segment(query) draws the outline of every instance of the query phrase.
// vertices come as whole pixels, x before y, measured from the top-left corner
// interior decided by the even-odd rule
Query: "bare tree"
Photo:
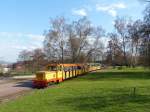
[[[129,24],[128,27],[128,32],[130,40],[131,55],[131,64],[133,67],[137,65],[138,61],[137,63],[138,59],[138,53],[140,45],[141,37],[142,37],[141,32],[141,30],[140,32],[143,22],[140,20],[138,20],[134,22]]]
[[[45,55],[42,49],[36,48],[38,49],[33,50],[32,53],[33,51],[32,60],[32,67],[33,71],[36,71],[43,70],[46,64],[45,61],[46,61],[45,56]]]
[[[65,60],[70,59],[72,63],[77,62],[83,62],[88,60],[91,56],[92,55],[98,55],[99,52],[101,52],[103,44],[100,42],[100,38],[104,35],[104,31],[101,27],[97,27],[97,28],[91,25],[91,22],[85,17],[84,17],[80,19],[71,23],[66,23],[64,18],[58,18],[54,19],[51,23],[51,26],[49,31],[46,35],[44,43],[44,49],[46,52],[47,56],[51,57],[53,61],[55,58],[58,62],[61,58],[61,62],[63,63],[65,58]]]
[[[27,50],[24,50],[20,52],[18,57],[18,61],[27,61],[31,59],[30,55],[31,56],[32,56],[32,52],[31,52]]]
[[[144,2],[148,2],[149,4],[150,0],[139,0],[137,1]]]
[[[81,56],[82,52],[85,52],[85,50],[88,46],[88,38],[91,34],[92,33],[92,29],[91,22],[85,17],[78,20],[79,21],[74,22],[75,30],[76,40],[77,40],[79,44],[78,45],[77,54],[75,60],[78,61],[79,61],[79,57]]]
[[[72,62],[76,62],[80,61],[80,57],[84,56],[83,55],[83,51],[85,54],[85,50],[88,46],[88,39],[91,34],[93,29],[90,22],[87,18],[84,17],[84,18],[79,19],[78,21],[74,21],[70,26],[69,24],[67,29],[69,38],[69,39],[68,43],[71,54],[72,60]]]
[[[65,19],[62,17],[58,17],[60,18],[52,19],[50,23],[50,28],[48,32],[46,33],[46,37],[44,43],[44,47],[47,55],[49,55],[49,57],[53,57],[53,60],[55,57],[58,61],[59,58],[59,60],[61,59],[62,64],[64,60],[64,51],[66,44],[66,42],[65,25],[66,27],[65,23]]]
[[[128,38],[128,32],[127,27],[129,22],[130,21],[125,18],[120,18],[118,17],[115,21],[115,25],[114,25],[117,31],[120,35],[122,45],[124,60],[124,65],[128,66],[126,65],[128,65],[127,56],[126,54],[128,49],[127,48],[129,36]]]
[[[121,43],[119,38],[117,34],[115,33],[109,33],[108,36],[110,39],[109,43],[108,44],[108,57],[106,57],[110,59],[108,59],[110,64],[114,66],[118,65],[122,65],[123,63],[123,52],[121,47]]]
[[[70,53],[71,51],[72,62],[78,62],[85,61],[89,60],[90,57],[95,55],[96,56],[103,51],[101,51],[103,46],[103,45],[100,41],[100,39],[103,35],[104,37],[104,31],[102,27],[96,27],[92,26],[90,21],[86,18],[85,17],[78,20],[79,21],[74,21],[70,26],[69,24],[67,28],[69,39],[68,43],[69,49]],[[82,61],[81,59],[82,56]],[[83,58],[84,56],[84,60]]]
[[[100,25],[99,27],[93,28],[93,31],[90,37],[89,38],[89,42],[87,52],[87,58],[90,58],[91,55],[94,59],[95,62],[95,58],[102,58],[104,49],[104,45],[101,40],[102,39],[100,38],[105,36],[105,31]],[[100,62],[100,59],[99,60]]]
[[[30,71],[31,67],[29,61],[33,60],[32,59],[31,55],[32,56],[33,55],[31,51],[25,50],[24,50],[20,52],[18,57],[18,61],[22,63],[22,65],[24,68],[24,73]]]
[[[68,54],[71,54],[69,55],[71,59],[71,62],[74,62],[72,63],[76,62],[77,57],[78,53],[78,50],[80,46],[80,39],[77,37],[76,30],[75,26],[76,22],[71,23],[73,24],[68,24],[67,27],[68,40],[67,44],[68,48]]]
[[[142,38],[141,39],[142,43],[140,49],[140,54],[143,55],[144,59],[144,63],[145,61],[144,65],[149,66],[150,66],[150,5],[149,3],[145,9],[144,14],[144,19],[143,24],[141,29],[143,30],[141,30]]]

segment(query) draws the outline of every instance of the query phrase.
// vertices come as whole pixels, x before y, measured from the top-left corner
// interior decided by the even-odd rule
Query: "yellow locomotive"
[[[36,87],[40,88],[43,87],[47,87],[49,83],[53,83],[51,82],[58,83],[64,81],[64,80],[79,76],[80,75],[82,75],[88,72],[95,70],[100,69],[100,65],[98,64],[49,64],[48,66],[47,64],[46,71],[40,71],[36,73],[36,76],[34,80],[33,81],[33,86]]]

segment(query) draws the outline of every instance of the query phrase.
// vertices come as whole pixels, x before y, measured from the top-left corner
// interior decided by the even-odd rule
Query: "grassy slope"
[[[0,107],[0,112],[60,112],[115,112],[149,112],[150,110],[150,73],[146,69],[143,73],[143,69],[138,69],[118,70],[114,70],[104,71],[97,73],[91,73],[87,75],[73,79],[74,80],[69,80],[51,88],[36,90],[28,95],[25,96],[20,98],[15,101],[12,101],[5,104],[1,104]],[[136,94],[134,97],[133,92],[133,87],[136,87]]]

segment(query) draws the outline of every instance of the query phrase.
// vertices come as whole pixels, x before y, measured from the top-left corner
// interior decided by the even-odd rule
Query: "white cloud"
[[[97,4],[96,6],[96,10],[99,11],[107,12],[108,14],[114,17],[118,16],[117,15],[117,10],[120,9],[125,9],[126,7],[127,6],[123,3],[117,3],[115,4],[105,5]]]
[[[28,34],[25,35],[35,41],[43,41],[44,40],[44,36],[40,35]]]
[[[13,45],[12,47],[13,49],[22,50],[26,50],[27,48],[27,46],[17,45]]]
[[[30,39],[36,41],[43,41],[44,40],[44,36],[43,35],[31,34],[22,33],[10,32],[0,32],[0,37],[11,38],[15,38],[13,37],[20,39],[18,38],[23,38]]]
[[[71,12],[75,15],[82,16],[87,16],[87,11],[85,9],[81,8],[81,9],[74,10]]]
[[[117,12],[115,10],[111,9],[112,10],[108,10],[108,12],[111,16],[116,17],[117,16]]]
[[[118,4],[113,4],[112,7],[120,9],[122,9],[126,8],[126,5],[123,3],[116,3]]]
[[[0,53],[1,51],[0,57],[3,57],[4,60],[9,61],[13,61],[13,62],[17,60],[19,52],[23,50],[32,50],[38,48],[42,48],[43,44],[44,37],[43,35],[33,34],[22,33],[12,32],[0,32]]]
[[[12,45],[11,48],[21,51],[23,50],[27,50],[31,51],[37,48],[41,48],[41,46],[30,45],[26,46],[22,45]]]
[[[0,32],[0,37],[7,37],[5,38],[14,37],[20,37],[24,35],[21,33],[17,33],[19,32],[15,33],[17,32],[13,33],[15,32]]]
[[[115,25],[115,21],[113,21],[111,22],[113,26]]]

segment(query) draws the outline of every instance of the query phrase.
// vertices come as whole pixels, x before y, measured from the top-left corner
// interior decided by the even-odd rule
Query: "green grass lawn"
[[[115,69],[105,70],[95,73],[90,73],[86,75],[70,80],[68,80],[64,82],[50,88],[44,89],[36,90],[24,96],[17,99],[18,100],[8,102],[0,105],[0,112],[150,112],[150,72],[149,70],[145,70],[141,68],[136,68],[134,69],[125,69],[119,70]],[[134,95],[134,88],[136,88],[135,93]]]

